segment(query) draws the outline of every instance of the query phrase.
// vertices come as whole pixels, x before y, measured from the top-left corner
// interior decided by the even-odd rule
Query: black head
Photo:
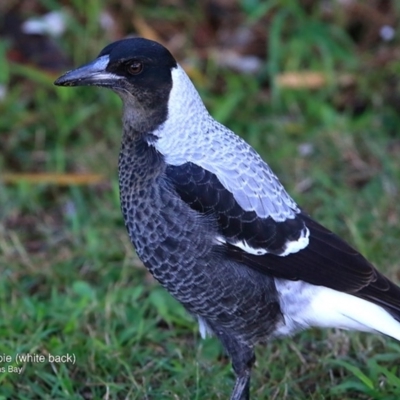
[[[108,45],[103,49],[95,60],[76,69],[70,71],[63,75],[55,81],[55,85],[62,86],[100,86],[109,87],[115,90],[123,89],[127,82],[145,87],[159,83],[163,84],[170,79],[170,73],[171,69],[176,67],[177,63],[169,51],[163,46],[156,42],[147,39],[139,38],[131,38],[117,41]]]
[[[134,119],[136,125],[144,122],[144,119],[156,118],[158,124],[167,117],[168,100],[172,85],[171,69],[178,67],[175,59],[167,49],[158,43],[147,39],[139,38],[132,38],[118,41],[106,46],[94,61],[66,73],[55,81],[55,85],[62,86],[96,86],[107,87],[118,93],[124,101],[126,119]],[[132,114],[130,118],[128,113]]]

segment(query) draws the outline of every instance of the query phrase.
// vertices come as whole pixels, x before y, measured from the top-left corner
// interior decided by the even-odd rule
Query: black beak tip
[[[54,85],[59,86],[74,86],[76,85],[75,81],[67,80],[63,77],[66,75],[64,75],[58,78],[54,81]]]

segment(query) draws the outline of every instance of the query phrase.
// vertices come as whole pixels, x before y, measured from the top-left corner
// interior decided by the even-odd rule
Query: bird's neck
[[[173,160],[178,164],[185,162],[187,155],[200,145],[198,143],[208,136],[211,118],[200,97],[194,86],[182,68],[179,66],[172,70],[173,85],[169,96],[168,105],[168,112],[167,119],[154,130],[153,134],[156,140],[148,142],[153,146],[162,154],[167,158]]]
[[[151,185],[158,176],[164,172],[165,164],[162,155],[158,153],[156,149],[148,143],[148,139],[146,139],[146,135],[137,133],[128,132],[124,132],[119,157],[119,180],[121,196],[123,195],[132,194],[132,191],[140,190],[147,186]]]
[[[138,103],[136,99],[129,95],[121,96],[124,105],[122,122],[123,121],[124,136],[135,138],[142,135],[145,137],[147,133],[156,131],[163,123],[167,117],[167,106],[160,105],[159,107],[145,108],[145,105]]]

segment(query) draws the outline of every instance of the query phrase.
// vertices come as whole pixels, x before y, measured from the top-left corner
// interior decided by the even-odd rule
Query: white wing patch
[[[250,254],[255,255],[263,255],[268,253],[268,251],[264,249],[260,248],[254,248],[248,245],[248,244],[244,239],[243,241],[239,241],[232,243],[231,244],[237,247]]]
[[[263,255],[268,253],[268,251],[264,249],[260,248],[254,248],[248,245],[247,241],[241,240],[243,241],[232,242],[228,242],[232,245],[237,247],[250,254],[257,255]],[[222,245],[226,243],[226,241],[223,237],[219,236],[214,237],[214,243],[218,245]]]
[[[296,253],[301,250],[307,247],[309,243],[309,235],[310,233],[307,227],[306,227],[301,231],[301,235],[298,240],[294,241],[287,241],[285,245],[285,249],[283,253],[279,254],[281,256],[286,256],[290,254]]]
[[[283,257],[297,252],[305,248],[309,243],[309,231],[306,227],[301,231],[301,235],[298,240],[294,241],[288,241],[286,242],[284,251],[278,255]],[[239,248],[249,254],[260,256],[270,253],[269,251],[263,248],[255,248],[250,245],[244,240],[233,242],[229,241],[230,244]],[[227,241],[221,236],[216,236],[214,239],[214,244],[221,245],[225,244]]]
[[[226,243],[226,240],[221,236],[216,236],[214,239],[214,244],[218,245],[222,245]]]

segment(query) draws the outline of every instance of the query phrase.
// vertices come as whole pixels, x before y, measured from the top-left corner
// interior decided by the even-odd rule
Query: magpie
[[[231,400],[249,400],[250,373],[255,360],[254,346],[270,339],[291,335],[308,327],[337,328],[370,332],[379,332],[400,340],[400,289],[346,242],[315,221],[295,203],[269,167],[249,144],[210,116],[190,79],[168,50],[156,42],[142,38],[131,38],[117,41],[105,47],[94,61],[66,73],[54,82],[61,86],[97,86],[109,88],[119,95],[123,103],[123,132],[119,160],[119,183],[121,208],[128,233],[138,255],[150,272],[198,321],[202,338],[211,333],[218,338],[231,359],[236,378]]]

